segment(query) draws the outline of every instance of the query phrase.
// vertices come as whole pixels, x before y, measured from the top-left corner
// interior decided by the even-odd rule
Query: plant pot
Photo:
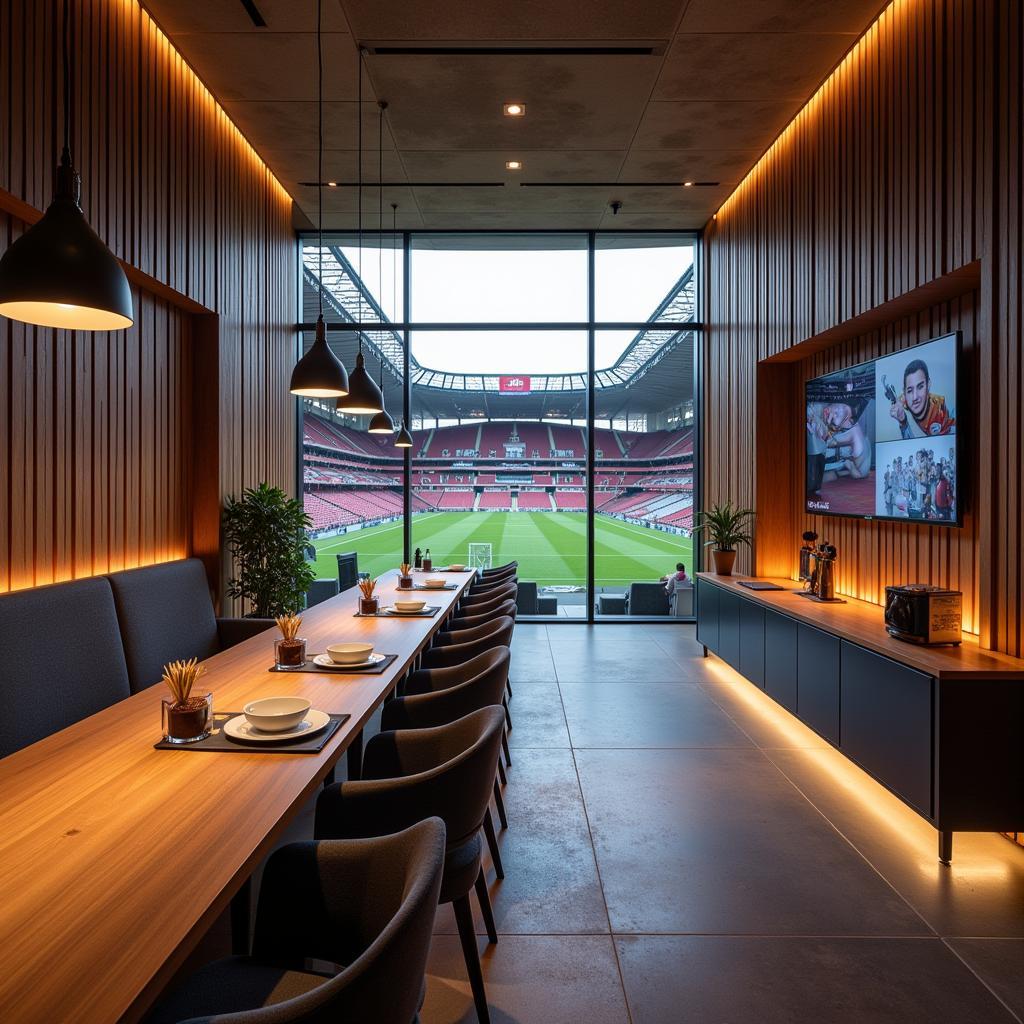
[[[203,696],[193,696],[183,704],[178,704],[162,699],[162,724],[165,741],[174,744],[184,744],[196,742],[209,736],[209,729],[212,716],[212,693],[208,693]]]
[[[304,666],[306,659],[306,639],[296,638],[287,639],[281,638],[275,641],[275,664],[279,670],[296,670]]]
[[[360,614],[365,615],[376,615],[379,610],[379,600],[375,597],[370,598],[360,598]]]
[[[714,561],[715,569],[716,574],[723,576],[730,576],[738,553],[734,550],[727,550],[713,549],[712,553]]]
[[[405,576],[399,575],[398,589],[403,590],[409,590],[413,589],[413,580],[412,576]]]

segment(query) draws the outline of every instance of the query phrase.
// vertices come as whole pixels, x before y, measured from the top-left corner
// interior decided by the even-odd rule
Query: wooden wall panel
[[[287,384],[294,347],[296,260],[290,198],[136,0],[71,0],[77,29],[73,156],[83,179],[83,207],[91,224],[128,266],[137,320],[128,332],[96,334],[43,330],[0,319],[0,592],[197,553],[216,566],[218,509],[223,496],[264,479],[290,490],[294,487],[294,417]],[[55,73],[59,44],[52,4],[9,0],[0,9],[0,252],[49,202],[57,153]]]
[[[781,451],[800,467],[783,513],[770,515],[757,550],[739,563],[743,569],[791,564],[801,531],[811,525],[838,543],[840,590],[879,602],[886,582],[928,579],[964,589],[967,627],[977,632],[983,646],[1023,655],[1021,624],[1024,607],[1024,475],[1021,470],[1024,379],[1021,355],[1021,194],[1024,164],[1020,129],[1024,40],[1021,5],[1014,0],[894,0],[732,195],[706,229],[705,440],[704,499],[755,503],[770,463],[765,446],[778,447],[777,433],[764,430],[771,390],[756,387],[758,361],[795,355],[793,346],[903,298],[928,294],[928,286],[980,261],[980,287],[965,284],[962,295],[918,307],[792,365],[796,381],[955,329],[963,329],[975,404],[965,445],[973,474],[965,527],[955,530],[804,516],[800,489],[803,455],[799,433]]]

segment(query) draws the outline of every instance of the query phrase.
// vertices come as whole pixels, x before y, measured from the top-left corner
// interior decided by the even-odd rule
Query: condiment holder
[[[172,744],[186,744],[200,741],[209,735],[213,709],[211,692],[198,696],[192,696],[192,690],[197,680],[206,669],[194,658],[187,662],[175,661],[164,666],[162,680],[171,691],[173,700],[162,699],[161,704],[162,727],[165,741]]]
[[[302,621],[301,617],[294,614],[289,614],[276,617],[276,622],[282,633],[282,637],[275,641],[275,664],[279,671],[292,671],[303,668],[306,661],[306,640],[297,636],[298,630]]]

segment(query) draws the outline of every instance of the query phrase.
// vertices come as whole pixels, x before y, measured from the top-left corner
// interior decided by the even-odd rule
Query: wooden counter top
[[[338,641],[371,640],[378,651],[400,657],[381,675],[272,673],[274,629],[208,659],[201,685],[213,693],[215,711],[240,710],[248,700],[273,695],[302,695],[319,710],[351,714],[319,754],[257,754],[154,750],[160,735],[160,702],[167,688],[158,684],[0,761],[0,948],[5,951],[0,979],[0,1015],[5,1020],[27,1022],[88,1021],[92,1024],[138,1019],[262,858],[271,850],[290,820],[318,786],[474,578],[468,574],[449,574],[459,589],[428,595],[442,610],[433,618],[353,618],[360,590],[355,588],[305,612],[301,631],[311,655]],[[387,604],[396,597],[397,571],[381,576],[378,593]]]
[[[926,647],[898,640],[886,633],[882,607],[856,599],[844,597],[845,604],[818,603],[799,596],[802,586],[797,582],[786,578],[770,579],[739,576],[723,577],[713,573],[701,572],[696,575],[701,582],[709,583],[792,618],[836,635],[929,675],[945,680],[966,680],[987,678],[1024,679],[1024,661],[999,652],[982,650],[973,638],[966,637],[960,647]],[[756,591],[739,585],[739,581],[754,579],[774,583],[786,589],[782,591]]]

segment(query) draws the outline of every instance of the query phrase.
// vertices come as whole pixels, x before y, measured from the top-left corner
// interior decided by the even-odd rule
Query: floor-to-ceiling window
[[[307,402],[303,425],[303,488],[315,528],[319,570],[327,575],[338,553],[357,552],[360,570],[376,573],[399,564],[404,547],[430,553],[434,564],[519,562],[522,613],[560,618],[688,615],[694,552],[690,541],[695,475],[694,362],[699,326],[695,236],[663,233],[420,233],[376,236],[327,236],[321,253],[313,237],[303,242],[304,336],[311,340],[321,259],[331,346],[351,369],[361,336],[366,364],[385,381],[385,397],[396,424],[407,415],[415,443],[407,456],[409,491],[403,494],[405,460],[390,438],[366,433],[367,421]]]

